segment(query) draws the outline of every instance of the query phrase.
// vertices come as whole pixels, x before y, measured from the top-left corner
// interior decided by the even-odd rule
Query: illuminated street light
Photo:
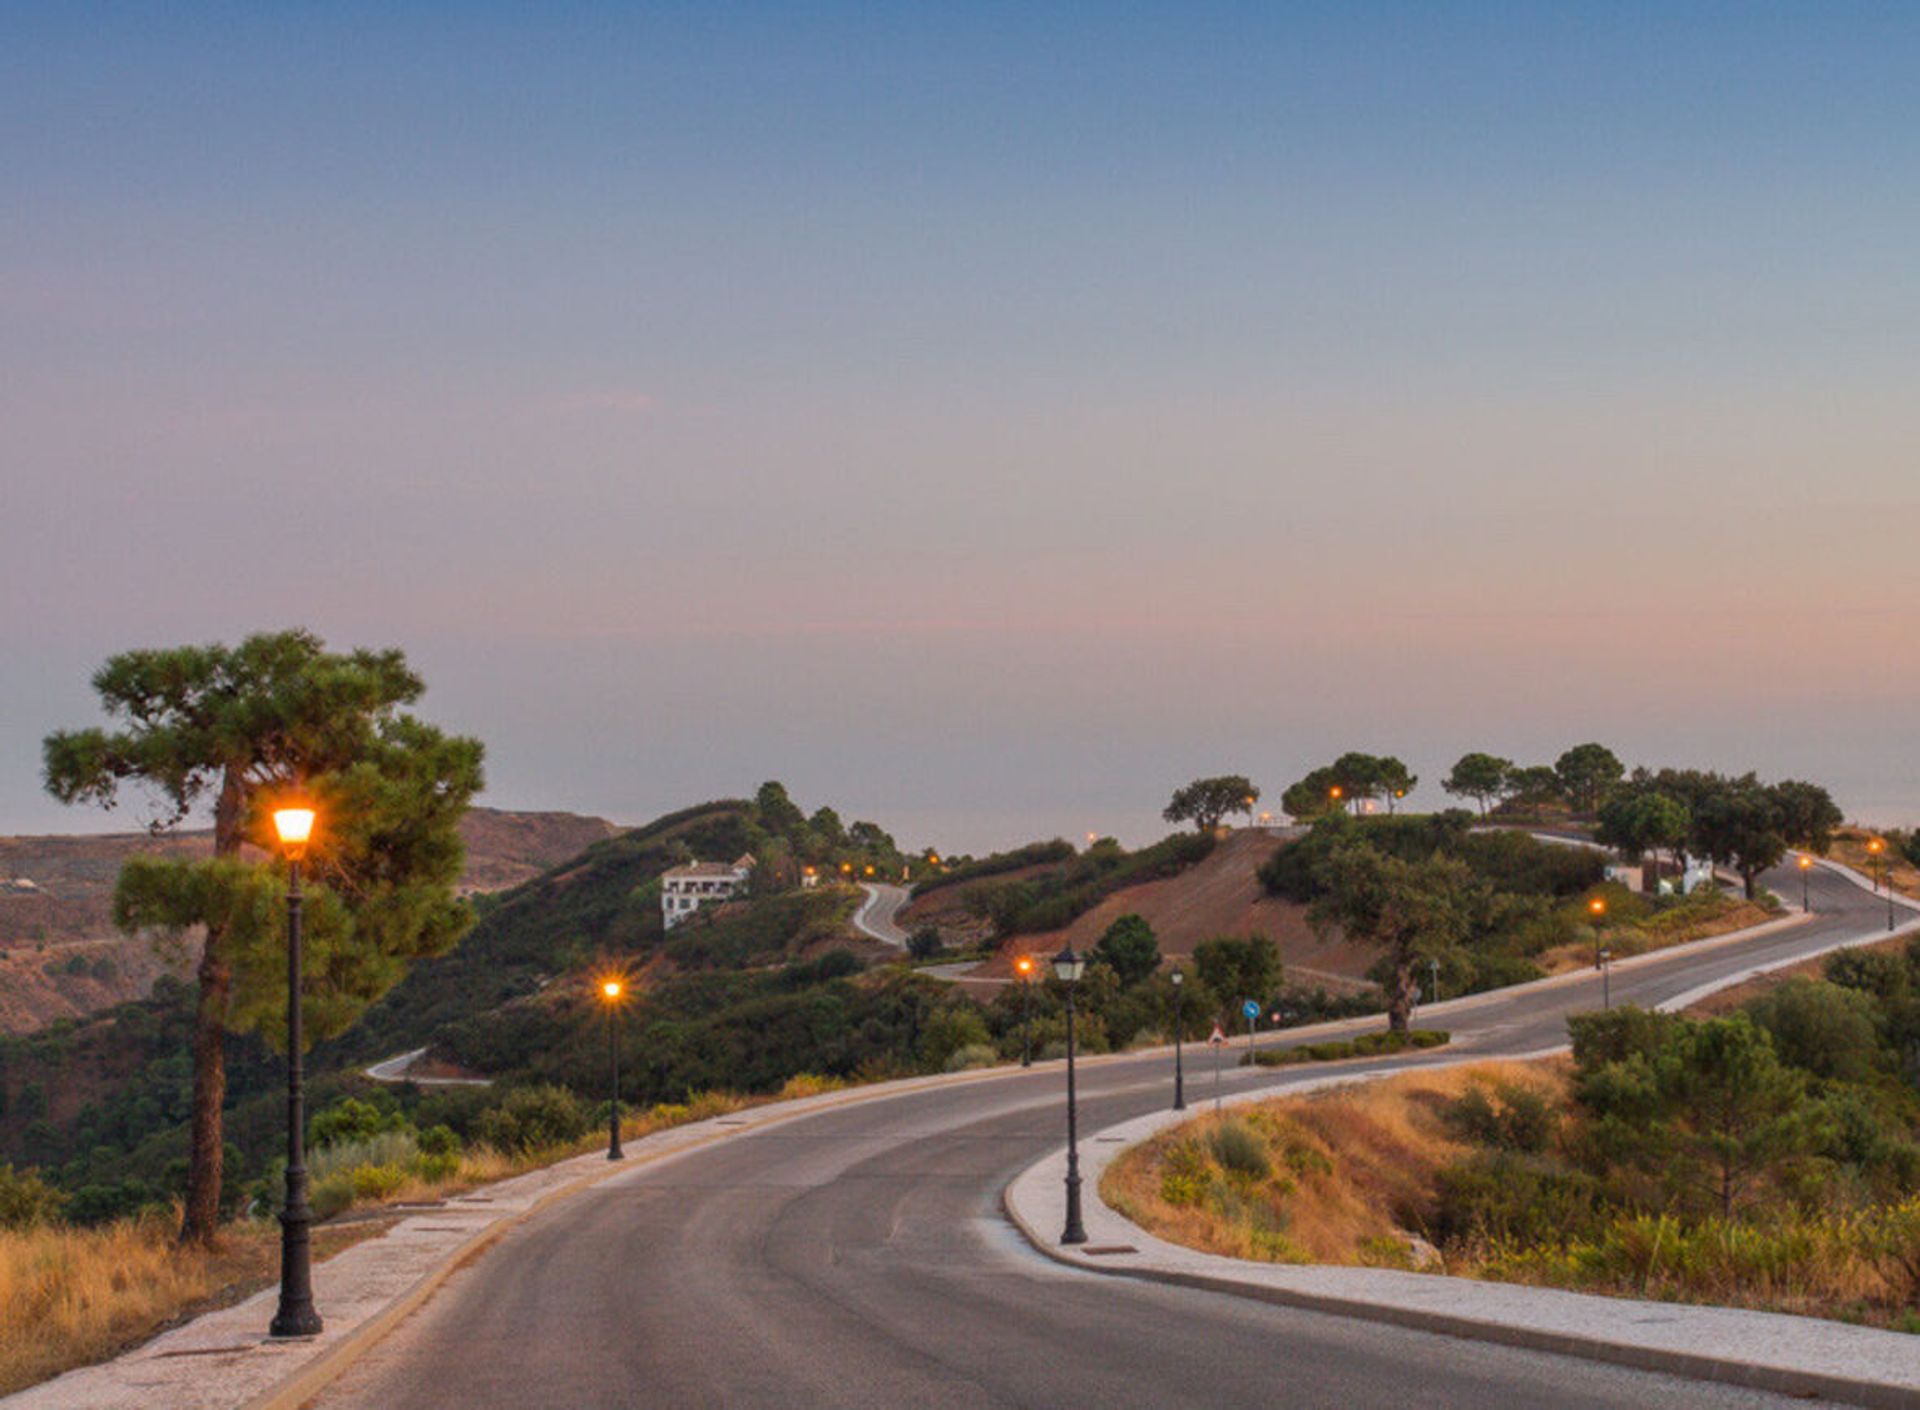
[[[311,1277],[311,1210],[308,1204],[304,1138],[301,891],[300,865],[311,839],[316,817],[314,807],[302,801],[292,801],[272,813],[276,834],[288,863],[287,918],[288,942],[288,1117],[285,1207],[280,1217],[283,1225],[279,1303],[269,1331],[273,1338],[313,1337],[320,1333],[324,1324],[313,1303]]]
[[[1022,1067],[1031,1067],[1030,1016],[1032,978],[1037,964],[1031,955],[1022,953],[1014,962],[1014,968],[1019,978],[1022,995]]]
[[[1814,865],[1813,859],[1805,854],[1801,854],[1796,861],[1802,877],[1803,889],[1803,913],[1811,914],[1809,883],[1810,873]]]
[[[600,991],[608,1013],[608,1033],[610,1077],[609,1140],[607,1159],[611,1161],[621,1160],[623,1156],[620,1137],[620,1115],[617,1018],[624,987],[619,977],[609,977],[600,984]]]
[[[1595,955],[1595,968],[1602,968],[1600,940],[1601,932],[1600,928],[1607,911],[1607,903],[1602,896],[1595,896],[1588,902],[1588,911],[1593,918]]]
[[[1885,843],[1883,839],[1873,837],[1868,844],[1868,852],[1875,857],[1876,867],[1876,889],[1884,885],[1887,903],[1887,930],[1892,931],[1895,927],[1895,911],[1891,878],[1891,869],[1885,858]]]

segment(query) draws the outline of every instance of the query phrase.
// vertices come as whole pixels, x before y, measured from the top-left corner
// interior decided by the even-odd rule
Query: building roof
[[[732,879],[755,865],[755,860],[749,853],[732,863],[695,861],[672,868],[662,874],[663,879]]]

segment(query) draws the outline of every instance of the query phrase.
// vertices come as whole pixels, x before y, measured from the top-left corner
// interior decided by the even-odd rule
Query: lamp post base
[[[1066,1224],[1060,1241],[1063,1245],[1084,1244],[1088,1238],[1082,1221],[1081,1180],[1077,1172],[1069,1175],[1066,1180],[1067,1200]]]

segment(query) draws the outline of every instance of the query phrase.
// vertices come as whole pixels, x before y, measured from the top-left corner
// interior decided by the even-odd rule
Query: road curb
[[[1007,1218],[1036,1251],[1055,1262],[1085,1272],[1212,1291],[1273,1304],[1797,1397],[1816,1396],[1880,1410],[1911,1410],[1920,1400],[1920,1376],[1906,1384],[1754,1362],[1734,1357],[1637,1344],[1452,1311],[1439,1311],[1350,1295],[1278,1286],[1241,1274],[1102,1262],[1041,1233],[1020,1203],[1021,1187],[1065,1166],[1064,1146],[1023,1169],[1002,1188],[1000,1205]],[[1153,1113],[1083,1136],[1083,1194],[1092,1216],[1117,1223],[1138,1245],[1108,1246],[1136,1254],[1161,1241],[1106,1203],[1100,1192],[1101,1177],[1112,1162],[1154,1133],[1204,1115],[1204,1101],[1185,1110]],[[1409,1061],[1398,1067],[1334,1073],[1285,1088],[1236,1092],[1224,1098],[1225,1106],[1279,1099],[1410,1072],[1493,1062],[1523,1061],[1567,1051],[1564,1046],[1523,1054],[1477,1054],[1433,1062]],[[1813,956],[1799,955],[1696,987],[1660,1005],[1665,1010],[1682,1007],[1759,974],[1801,963]],[[1694,944],[1704,946],[1735,937],[1750,939],[1804,919],[1797,916]],[[1559,1296],[1586,1298],[1615,1310],[1622,1299],[1553,1289]],[[1473,1289],[1507,1285],[1421,1273]],[[1880,940],[1873,936],[1838,941],[1813,955]],[[1919,913],[1892,932],[1893,937],[1920,932]],[[1857,885],[1864,880],[1847,868],[1827,863]],[[1271,1270],[1281,1265],[1246,1263],[1247,1270]],[[1198,1254],[1176,1245],[1165,1245],[1177,1254]],[[1672,954],[1673,947],[1635,959]],[[1537,982],[1546,986],[1566,976]],[[1218,1258],[1230,1267],[1238,1261]]]
[[[1086,1272],[1214,1292],[1299,1309],[1655,1372],[1799,1397],[1813,1396],[1881,1410],[1912,1410],[1916,1393],[1913,1387],[1761,1366],[1728,1358],[1632,1346],[1572,1334],[1548,1332],[1480,1318],[1251,1283],[1229,1277],[1151,1268],[1099,1266],[1067,1254],[1036,1232],[1013,1204],[1011,1182],[1003,1193],[1002,1209],[1035,1249],[1054,1261]]]

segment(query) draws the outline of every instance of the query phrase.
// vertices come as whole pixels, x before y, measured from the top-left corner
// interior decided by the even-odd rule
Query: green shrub
[[[354,1183],[351,1171],[342,1170],[316,1180],[311,1184],[310,1203],[315,1218],[319,1220],[329,1219],[349,1208],[354,1201]]]
[[[944,1072],[954,1072],[995,1066],[998,1061],[998,1054],[991,1044],[968,1044],[954,1050],[943,1065]]]
[[[415,1160],[413,1168],[415,1174],[424,1181],[434,1184],[450,1180],[458,1174],[461,1163],[460,1154],[452,1152],[428,1153],[424,1152]]]
[[[1477,1083],[1443,1111],[1445,1122],[1463,1139],[1487,1147],[1530,1154],[1544,1152],[1552,1137],[1558,1119],[1545,1095],[1527,1086],[1501,1083],[1490,1091]]]
[[[484,1110],[475,1120],[473,1130],[476,1140],[510,1154],[527,1153],[577,1140],[589,1127],[586,1111],[570,1091],[548,1083],[512,1089],[497,1106]]]
[[[1434,1228],[1442,1239],[1529,1244],[1557,1242],[1594,1228],[1599,1201],[1594,1183],[1585,1176],[1556,1170],[1541,1162],[1506,1150],[1467,1158],[1440,1170]]]
[[[55,1221],[59,1216],[67,1196],[40,1179],[36,1171],[28,1170],[16,1172],[10,1164],[0,1163],[0,1228],[23,1229]]]
[[[337,1142],[317,1149],[310,1155],[308,1163],[310,1179],[317,1181],[339,1172],[350,1172],[362,1166],[389,1166],[405,1169],[418,1157],[419,1151],[412,1130],[391,1130],[358,1140]]]
[[[1289,1066],[1307,1062],[1332,1061],[1389,1054],[1410,1049],[1423,1050],[1442,1046],[1450,1041],[1450,1033],[1443,1030],[1414,1029],[1404,1033],[1389,1032],[1368,1034],[1349,1040],[1339,1040],[1308,1044],[1287,1048],[1258,1048],[1252,1054],[1252,1063],[1262,1066]],[[1243,1055],[1241,1062],[1244,1066],[1247,1060]]]
[[[1208,1144],[1213,1157],[1230,1176],[1237,1176],[1248,1181],[1265,1180],[1271,1172],[1271,1163],[1265,1143],[1258,1134],[1238,1121],[1227,1121],[1217,1126],[1209,1133]]]
[[[396,1165],[360,1165],[347,1172],[354,1198],[358,1200],[379,1200],[392,1196],[408,1179],[406,1169]]]
[[[443,1124],[437,1124],[419,1132],[416,1137],[417,1146],[422,1155],[429,1156],[458,1155],[462,1147],[459,1137],[451,1128]]]
[[[315,1148],[365,1140],[384,1132],[402,1129],[408,1125],[403,1114],[396,1108],[383,1103],[365,1101],[352,1097],[345,1097],[311,1117],[308,1129],[308,1143]]]

